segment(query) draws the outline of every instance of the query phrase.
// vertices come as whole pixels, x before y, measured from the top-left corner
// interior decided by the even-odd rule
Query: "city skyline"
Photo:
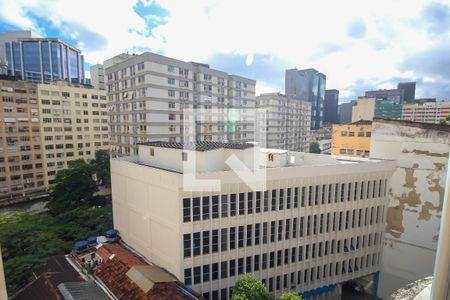
[[[300,69],[314,67],[327,75],[328,88],[339,89],[341,102],[355,99],[367,90],[394,87],[396,82],[418,81],[417,97],[433,96],[439,100],[448,99],[450,90],[444,66],[448,58],[448,27],[450,6],[444,2],[409,1],[405,2],[368,4],[352,3],[352,10],[340,12],[340,19],[333,18],[334,4],[330,3],[322,13],[324,24],[312,28],[306,25],[321,21],[314,19],[318,11],[323,9],[321,4],[282,3],[278,11],[268,4],[258,4],[258,14],[252,14],[252,25],[246,21],[254,7],[254,3],[237,4],[232,2],[220,3],[171,3],[160,1],[122,1],[108,8],[108,13],[99,18],[97,14],[104,6],[101,2],[89,3],[90,10],[80,3],[61,3],[51,4],[45,1],[26,3],[22,1],[0,1],[0,30],[22,30],[31,29],[36,35],[60,38],[81,49],[86,56],[86,68],[125,51],[138,53],[149,51],[184,60],[193,60],[209,64],[214,68],[252,78],[257,80],[257,93],[284,91],[283,73],[285,69],[296,67]],[[205,34],[188,37],[191,42],[186,43],[187,31],[207,23]],[[298,30],[299,41],[291,40],[289,27],[295,25]],[[112,22],[118,19],[128,20],[126,22]],[[283,47],[290,40],[289,47]],[[428,56],[424,63],[419,62]],[[232,23],[229,16],[233,14]]]

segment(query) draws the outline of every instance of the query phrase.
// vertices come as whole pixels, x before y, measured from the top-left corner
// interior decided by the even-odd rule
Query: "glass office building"
[[[80,50],[73,47],[58,39],[38,38],[31,38],[29,39],[19,39],[18,41],[6,42],[5,45],[6,59],[8,67],[8,73],[17,77],[23,80],[39,83],[48,83],[53,80],[66,80],[72,83],[84,83],[84,58]]]

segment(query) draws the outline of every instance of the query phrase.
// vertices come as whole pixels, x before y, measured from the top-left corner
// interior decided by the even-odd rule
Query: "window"
[[[194,199],[193,197],[193,221],[199,221],[200,219],[200,199],[199,197],[195,197]]]
[[[214,219],[219,218],[219,196],[215,195],[211,197],[212,199],[212,218]]]
[[[244,197],[245,199],[245,194],[243,193],[239,193],[239,215],[244,215],[245,213],[245,202],[243,201],[245,201]]]
[[[189,267],[188,269],[184,269],[184,280],[185,284],[189,286],[190,285],[192,285],[192,271]]]
[[[204,254],[208,254],[210,251],[210,232],[208,231],[203,231],[203,249],[202,253]]]
[[[183,238],[184,250],[184,257],[190,257],[191,255],[191,234],[184,234]]]
[[[202,219],[205,220],[209,220],[210,213],[209,210],[209,198],[210,197],[206,196],[202,198]]]
[[[247,197],[248,206],[247,207],[247,212],[248,214],[252,214],[253,212],[253,192],[248,192]]]
[[[190,208],[191,203],[190,202],[190,198],[184,198],[183,201],[183,222],[190,222],[190,214],[191,206]]]
[[[218,231],[217,229],[212,231],[212,252],[215,253],[213,252],[218,252],[218,246],[219,240],[218,235]]]
[[[221,216],[224,217],[222,218],[227,217],[228,213],[228,206],[227,199],[227,195],[221,195]]]
[[[238,248],[242,248],[244,245],[244,226],[239,226],[238,229]]]
[[[154,156],[154,148],[150,148],[150,156]]]
[[[236,194],[230,194],[230,216],[236,216]]]
[[[182,152],[182,161],[187,161],[188,159],[188,153],[186,152]]]
[[[251,246],[252,244],[252,225],[247,225],[247,235],[246,244],[247,246]]]
[[[200,255],[200,251],[201,239],[200,232],[197,232],[193,233],[193,252],[194,256]]]

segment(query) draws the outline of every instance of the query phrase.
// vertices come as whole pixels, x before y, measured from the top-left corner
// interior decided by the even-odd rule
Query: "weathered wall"
[[[447,170],[446,169],[449,152],[450,135],[449,128],[406,123],[397,121],[379,121],[373,123],[371,147],[371,158],[395,160],[397,167],[391,179],[390,199],[386,217],[386,232],[379,292],[381,297],[386,297],[399,288],[408,283],[427,276],[432,275],[437,244]]]

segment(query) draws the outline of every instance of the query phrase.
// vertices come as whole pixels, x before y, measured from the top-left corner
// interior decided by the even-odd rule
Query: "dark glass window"
[[[283,210],[284,208],[284,189],[280,189],[279,192],[279,210]]]
[[[267,212],[268,210],[268,191],[264,191],[264,212]]]
[[[260,243],[260,224],[258,223],[259,224],[255,224],[255,245],[259,245]]]
[[[191,219],[190,214],[191,209],[190,204],[191,206],[190,199],[191,198],[184,198],[183,201],[183,222],[190,222]]]
[[[269,268],[273,268],[274,266],[275,256],[275,252],[270,252],[269,261]]]
[[[295,187],[294,192],[294,199],[293,203],[294,202],[293,206],[294,208],[298,208],[298,198],[299,188],[297,187]]]
[[[222,228],[221,231],[221,251],[226,251],[227,249],[228,238],[227,237],[227,228]]]
[[[253,192],[248,192],[247,195],[247,204],[248,202],[247,208],[247,212],[248,214],[252,214],[253,212]]]
[[[227,278],[228,272],[228,262],[226,261],[222,261],[221,264],[221,279]]]
[[[267,224],[268,226],[267,222],[264,222],[263,225],[263,244],[267,244],[268,238],[268,228]]]
[[[203,254],[208,254],[210,251],[210,232],[208,231],[203,231]]]
[[[217,229],[212,231],[212,252],[218,252],[218,244],[219,242],[218,231]]]
[[[194,284],[199,284],[201,281],[201,268],[199,265],[198,267],[194,267]]]
[[[200,232],[195,232],[193,235],[193,248],[194,256],[200,255],[201,239]]]
[[[291,188],[287,188],[286,203],[286,209],[290,209],[291,207],[291,196],[292,190]]]
[[[236,194],[230,194],[230,216],[236,216]]]
[[[203,282],[209,282],[210,278],[210,265],[204,265],[203,268]]]
[[[189,286],[190,285],[192,285],[192,270],[189,268],[185,269],[184,270],[184,283]]]
[[[247,225],[247,233],[246,244],[247,246],[251,246],[252,244],[252,225]]]
[[[234,259],[230,260],[229,273],[229,275],[230,277],[235,276],[236,270],[236,261],[237,260]]]
[[[244,272],[244,260],[243,258],[239,258],[238,261],[238,274],[243,274]]]
[[[228,216],[228,208],[227,195],[221,195],[221,214],[222,218],[224,218]]]
[[[209,198],[210,197],[206,196],[202,198],[202,214],[203,220],[209,220],[210,214]]]
[[[256,193],[256,200],[255,205],[256,203],[255,213],[260,213],[261,211],[261,193],[262,192],[258,191]]]
[[[275,223],[276,225],[275,221],[271,221],[271,225],[270,240],[271,244],[273,242],[275,242],[275,225],[276,227]]]
[[[238,229],[238,248],[242,248],[244,245],[244,226],[239,226]]]
[[[285,234],[285,238],[286,240],[290,238],[290,219],[286,219]]]
[[[243,193],[239,193],[239,215],[244,215],[245,213],[245,194]]]
[[[272,190],[271,210],[274,211],[276,210],[276,190]]]
[[[252,256],[247,256],[246,259],[246,273],[251,273],[252,271]]]
[[[199,221],[200,219],[200,198],[198,197],[194,197],[193,200],[193,221]]]
[[[235,249],[236,247],[236,227],[230,227],[230,250]]]
[[[184,234],[183,237],[184,253],[184,257],[190,257],[191,255],[191,234]]]
[[[218,278],[218,263],[213,263],[212,266],[212,280],[217,280]]]
[[[212,218],[214,219],[219,218],[219,196],[215,195],[211,197],[212,199]]]
[[[278,222],[278,241],[281,241],[283,236],[283,222],[284,221],[280,220]]]

